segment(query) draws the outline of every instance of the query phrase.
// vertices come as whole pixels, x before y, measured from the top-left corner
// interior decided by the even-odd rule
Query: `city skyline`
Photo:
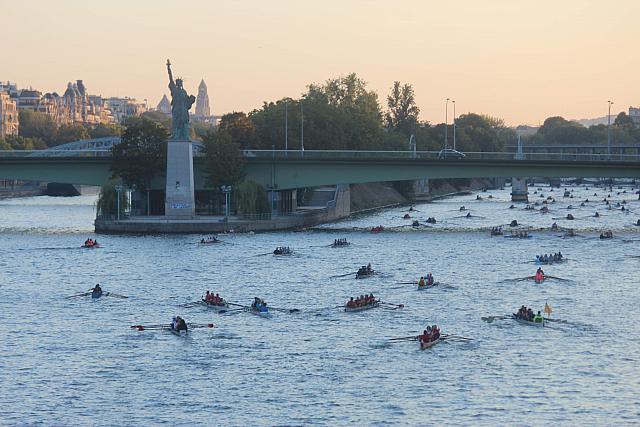
[[[66,82],[81,79],[91,83],[92,92],[106,96],[129,96],[155,106],[168,91],[164,63],[169,56],[190,93],[195,93],[202,77],[207,83],[216,115],[234,111],[250,111],[283,97],[299,98],[308,84],[355,72],[377,93],[383,109],[394,79],[413,85],[422,120],[443,123],[445,98],[455,99],[458,115],[471,111],[503,118],[508,125],[539,125],[546,117],[558,115],[571,119],[603,117],[608,111],[607,99],[615,101],[612,114],[640,104],[640,90],[633,72],[640,66],[640,59],[631,53],[640,33],[633,20],[640,10],[638,2],[619,0],[614,7],[602,1],[568,0],[558,4],[546,0],[532,4],[499,0],[482,5],[459,0],[444,5],[405,0],[392,8],[385,2],[374,0],[341,3],[333,0],[319,6],[284,0],[265,3],[252,0],[216,5],[197,0],[185,8],[177,4],[157,4],[146,0],[130,4],[120,0],[106,3],[65,0],[53,4],[43,3],[36,8],[13,3],[3,8],[7,33],[16,35],[11,59],[0,62],[0,78],[45,92],[58,90]],[[86,22],[86,16],[98,17],[103,31],[63,32],[41,25],[28,32],[20,31],[23,22],[34,20]]]

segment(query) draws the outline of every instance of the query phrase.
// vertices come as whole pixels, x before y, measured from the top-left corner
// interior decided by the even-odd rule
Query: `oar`
[[[570,279],[566,279],[558,277],[546,275],[545,278],[558,280],[561,281],[567,282],[571,282],[571,280]]]
[[[236,303],[231,302],[227,302],[227,304],[231,306],[235,306],[245,308],[251,308],[248,306]]]
[[[390,341],[405,341],[417,340],[419,336],[417,336],[413,335],[415,336],[400,337],[387,339]]]
[[[495,320],[503,320],[508,319],[512,317],[512,315],[498,315],[496,316],[492,316],[482,317],[481,319],[489,323],[493,322]]]
[[[339,275],[330,276],[329,278],[337,278],[346,277],[354,274],[356,273],[350,272],[345,274]]]
[[[544,321],[551,322],[567,323],[567,320],[555,319],[544,317]]]
[[[244,306],[240,308],[229,310],[221,310],[217,312],[220,314],[232,314],[240,312],[245,310]]]
[[[172,326],[170,325],[164,325],[160,324],[158,325],[133,325],[129,327],[132,329],[136,329],[139,331],[143,331],[149,329],[153,330],[154,329],[164,329],[169,328]]]
[[[295,308],[293,309],[285,309],[268,306],[267,308],[270,310],[273,310],[287,313],[292,314],[290,313],[300,312],[300,309]]]
[[[203,303],[203,301],[193,301],[195,302],[191,302],[183,304],[178,305],[178,307],[188,308],[193,307],[197,305],[199,305]]]
[[[69,299],[71,298],[83,296],[87,296],[91,294],[91,292],[86,292],[82,293],[65,297],[65,299]]]
[[[111,292],[108,292],[103,295],[105,296],[110,296],[123,299],[127,299],[129,297],[127,296],[126,296]]]
[[[464,337],[456,335],[447,334],[443,334],[442,333],[441,338],[446,339],[450,339],[465,340],[469,341],[473,340],[472,338]]]
[[[217,325],[216,325],[212,323],[201,324],[193,323],[187,323],[188,328],[194,329],[199,328],[217,328]]]
[[[418,283],[418,281],[412,281],[410,282],[396,282],[396,284],[410,284],[417,285]]]
[[[379,301],[380,304],[394,306],[397,308],[403,308],[406,306],[403,304],[396,304],[383,301]]]

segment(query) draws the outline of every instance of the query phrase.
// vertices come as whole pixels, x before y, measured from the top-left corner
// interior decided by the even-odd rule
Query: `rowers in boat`
[[[285,247],[277,247],[273,252],[274,255],[288,255],[292,254],[292,250],[287,246]]]
[[[349,243],[346,238],[342,238],[338,239],[334,239],[334,241],[332,245],[330,246],[334,248],[339,247],[349,246],[350,245],[350,241]]]
[[[428,326],[423,332],[423,334],[418,336],[420,344],[420,349],[424,350],[432,347],[438,343],[440,339],[440,331],[436,324],[432,326]]]
[[[422,288],[432,287],[436,285],[432,273],[429,273],[425,276],[421,276],[418,282],[418,289],[424,289]]]
[[[543,270],[540,266],[537,270],[535,275],[533,276],[535,283],[542,283],[545,279],[545,275]]]
[[[503,235],[502,225],[497,227],[493,227],[491,231],[491,236],[498,236]]]
[[[612,231],[605,231],[605,232],[600,234],[600,239],[611,239],[613,238],[613,234]]]
[[[203,238],[200,240],[200,244],[211,244],[220,243],[221,241],[215,236],[210,236],[205,239],[206,238]]]
[[[253,314],[257,315],[261,317],[271,317],[271,314],[268,309],[267,304],[263,299],[254,296],[254,300],[249,310]]]
[[[222,298],[220,297],[218,293],[214,294],[208,290],[207,290],[205,294],[202,299],[202,303],[207,306],[212,308],[219,309],[227,309],[229,306],[227,302]]]
[[[369,277],[374,276],[375,272],[372,268],[371,264],[370,263],[366,266],[361,266],[357,272],[355,277],[356,279],[360,279]]]
[[[552,254],[536,255],[535,260],[536,264],[549,264],[558,263],[564,261],[564,257],[560,251],[557,253]]]
[[[351,312],[362,311],[374,308],[380,306],[380,301],[374,297],[372,293],[369,295],[362,295],[356,298],[351,297],[351,298],[345,305],[344,312]]]
[[[379,226],[373,227],[371,230],[372,233],[379,233],[383,231],[384,231],[384,226],[380,225]]]
[[[514,319],[520,323],[526,324],[539,327],[544,327],[544,319],[539,310],[536,315],[531,308],[528,308],[523,305],[517,312],[512,315]]]
[[[103,296],[103,291],[99,284],[96,284],[92,291],[91,290],[91,295],[92,299],[97,299]]]
[[[97,240],[95,240],[90,238],[88,239],[87,239],[81,247],[84,248],[99,248],[100,246],[100,245]]]
[[[181,317],[177,316],[172,319],[172,322],[169,329],[171,333],[172,333],[179,336],[181,335],[185,335],[188,333],[188,329],[186,321]]]

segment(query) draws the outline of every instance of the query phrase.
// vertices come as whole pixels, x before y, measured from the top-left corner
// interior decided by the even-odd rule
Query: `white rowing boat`
[[[271,318],[272,316],[272,314],[268,311],[261,311],[254,309],[250,307],[245,307],[244,310],[250,313],[263,318]]]
[[[201,301],[200,304],[209,308],[213,309],[217,311],[225,311],[229,309],[229,304],[225,302],[219,303],[219,304],[203,301]]]
[[[372,309],[380,306],[380,301],[376,301],[365,305],[354,307],[348,307],[345,305],[344,311],[347,312],[357,312]]]

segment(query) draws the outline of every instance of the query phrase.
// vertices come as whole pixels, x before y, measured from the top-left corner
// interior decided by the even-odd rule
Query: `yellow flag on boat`
[[[544,310],[545,314],[550,315],[551,315],[552,311],[552,307],[546,303],[545,302]]]

